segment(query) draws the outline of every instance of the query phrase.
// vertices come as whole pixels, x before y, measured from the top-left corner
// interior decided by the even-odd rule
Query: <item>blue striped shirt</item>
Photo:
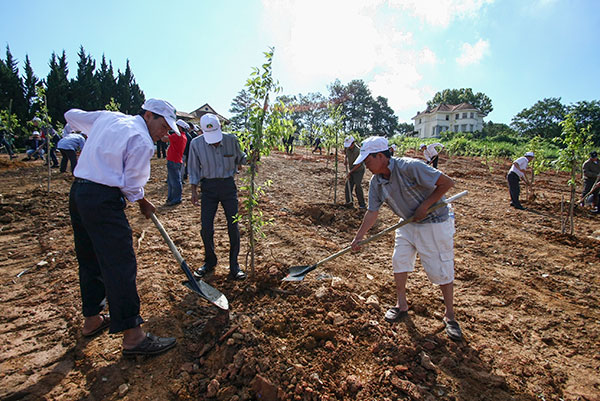
[[[206,143],[203,135],[198,136],[191,141],[188,160],[188,172],[191,185],[198,185],[202,179],[227,178],[232,177],[237,172],[238,166],[246,163],[246,155],[241,149],[237,137],[231,134],[223,133],[223,137],[220,143],[216,146]]]

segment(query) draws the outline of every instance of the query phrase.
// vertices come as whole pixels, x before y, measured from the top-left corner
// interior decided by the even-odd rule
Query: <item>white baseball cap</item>
[[[345,148],[349,148],[355,140],[353,136],[352,135],[345,138],[344,142],[344,146]]]
[[[371,154],[389,150],[389,147],[387,138],[378,136],[373,136],[366,139],[361,146],[360,153],[359,157],[355,160],[354,165],[360,164],[362,162]]]
[[[142,106],[142,109],[152,112],[161,116],[164,118],[170,127],[175,133],[180,134],[176,124],[177,117],[176,116],[176,109],[168,102],[164,100],[158,99],[147,99]]]
[[[209,144],[213,144],[217,143],[221,141],[223,136],[219,120],[216,115],[208,113],[202,116],[200,121],[201,127],[205,141]]]
[[[524,156],[527,156],[534,157],[534,152],[526,152]]]
[[[189,124],[181,119],[178,119],[175,124],[181,127],[185,130],[189,130],[190,128]]]
[[[421,143],[419,147],[419,149],[423,149],[421,148],[426,147],[426,144],[425,143]]]

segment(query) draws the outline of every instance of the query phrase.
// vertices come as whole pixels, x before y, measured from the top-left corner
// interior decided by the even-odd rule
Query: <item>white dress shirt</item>
[[[520,178],[524,178],[524,173],[520,170],[524,170],[526,169],[528,165],[528,161],[527,157],[523,156],[515,160],[511,166],[509,173],[513,172],[517,174]],[[521,169],[519,170],[517,169],[514,164],[516,163],[519,167]]]
[[[439,147],[444,148],[444,146],[440,143],[434,143],[427,146],[423,154],[427,161],[431,161],[438,153],[436,149],[436,146],[441,146]]]
[[[77,109],[71,109],[65,113],[65,119],[70,124],[72,129],[86,132],[88,137],[74,172],[75,177],[80,178],[113,187],[118,187],[127,199],[132,202],[144,198],[144,186],[150,177],[150,160],[154,152],[154,144],[144,120],[141,116],[131,116],[116,112],[104,111],[87,112]]]

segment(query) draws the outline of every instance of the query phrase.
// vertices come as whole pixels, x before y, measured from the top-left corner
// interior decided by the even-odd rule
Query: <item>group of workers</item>
[[[166,206],[181,204],[182,173],[187,171],[191,188],[191,204],[200,206],[201,234],[205,250],[204,265],[195,272],[195,277],[204,278],[215,271],[217,264],[214,242],[214,219],[219,203],[224,207],[230,243],[229,256],[229,279],[242,281],[247,276],[239,266],[240,236],[238,224],[235,218],[238,213],[238,197],[234,176],[247,161],[236,136],[223,132],[218,117],[212,114],[204,114],[200,121],[200,135],[195,136],[195,127],[177,118],[175,108],[165,100],[147,99],[136,117],[109,111],[88,112],[72,108],[64,114],[70,128],[88,135],[73,173],[75,177],[69,196],[69,208],[79,269],[83,321],[82,336],[93,337],[108,328],[110,333],[123,332],[122,351],[123,355],[156,355],[176,346],[176,338],[155,336],[143,330],[139,298],[136,285],[137,264],[132,242],[132,232],[124,210],[127,202],[137,202],[141,213],[149,219],[157,208],[145,197],[144,187],[150,176],[150,163],[157,141],[169,142],[167,161],[169,191]],[[393,156],[394,149],[385,137],[373,136],[366,139],[361,146],[350,135],[344,142],[347,173],[346,204],[351,207],[354,190],[360,209],[366,210],[363,219],[350,245],[357,252],[363,238],[376,221],[381,207],[385,202],[395,214],[404,219],[413,218],[413,222],[397,229],[391,263],[396,287],[396,304],[383,315],[386,321],[395,323],[407,315],[406,285],[408,273],[413,271],[417,252],[430,282],[440,286],[445,308],[443,319],[448,337],[454,340],[462,340],[462,331],[455,317],[453,306],[454,256],[454,219],[448,204],[428,214],[429,207],[445,199],[445,195],[454,185],[454,181],[437,168],[439,143],[421,146],[426,162],[417,159]],[[519,178],[534,155],[527,153],[522,160],[515,161],[513,173]],[[361,184],[366,168],[373,174],[369,186],[367,207]],[[514,177],[509,177],[509,183],[514,206],[518,207],[518,190],[514,189]],[[598,165],[597,154],[591,158],[592,170]],[[72,161],[73,154],[65,148],[64,158]],[[103,313],[107,303],[110,314]],[[187,158],[187,169],[183,168]]]

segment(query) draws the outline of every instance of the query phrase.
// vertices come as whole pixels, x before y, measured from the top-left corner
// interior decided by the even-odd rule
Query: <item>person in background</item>
[[[41,135],[42,140],[45,142],[43,147],[44,151],[48,150],[49,155],[50,156],[46,158],[52,160],[51,168],[58,168],[59,166],[58,160],[55,152],[57,143],[60,139],[60,135],[56,132],[52,126],[48,124],[43,122],[39,117],[34,117],[32,120],[34,127],[38,128]],[[46,166],[50,161],[51,160],[46,160]]]
[[[322,142],[320,137],[318,136],[317,136],[314,141],[314,148],[311,153],[313,154],[318,150],[320,155],[322,155],[322,145],[321,147]]]
[[[519,200],[520,192],[520,180],[523,179],[528,186],[529,182],[526,175],[526,171],[528,164],[534,157],[534,152],[528,152],[524,154],[524,156],[520,157],[514,161],[507,175],[507,179],[509,187],[509,191],[511,200],[510,206],[520,210],[526,210],[521,204]]]
[[[169,145],[167,152],[167,170],[168,174],[167,178],[168,188],[168,194],[166,202],[166,206],[173,206],[181,203],[182,193],[182,179],[181,175],[183,162],[183,155],[187,141],[186,132],[189,128],[189,125],[184,121],[180,119],[176,122],[179,131],[171,133],[168,137]]]
[[[438,152],[436,147],[441,147],[440,151],[445,147],[440,143],[435,143],[428,145],[422,143],[420,146],[420,150],[422,151],[425,158],[427,164],[431,165],[435,168],[437,168],[439,159]]]
[[[147,99],[138,115],[132,116],[110,111],[96,111],[90,112],[72,109],[65,113],[65,119],[73,129],[87,133],[88,137],[74,172],[76,178],[72,185],[69,200],[69,208],[79,269],[80,287],[84,320],[82,336],[92,337],[109,328],[109,333],[123,333],[122,354],[128,356],[158,354],[175,347],[176,338],[161,338],[144,331],[140,326],[144,321],[140,315],[140,300],[136,287],[137,265],[132,238],[132,231],[125,213],[126,201],[137,202],[144,217],[151,218],[156,208],[145,197],[144,187],[150,176],[150,163],[155,147],[154,142],[166,137],[170,129],[177,131],[175,107],[163,100]],[[102,314],[107,300],[110,315]]]
[[[6,150],[9,155],[10,159],[16,158],[17,157],[14,153],[11,145],[9,141],[8,142],[8,138],[10,134],[9,130],[4,124],[0,118],[0,146],[4,146]]]
[[[409,308],[406,297],[406,285],[408,272],[413,272],[417,252],[428,278],[432,283],[440,286],[445,306],[444,320],[447,335],[454,340],[462,340],[462,332],[455,318],[453,306],[454,256],[453,236],[455,231],[453,218],[448,204],[428,214],[427,210],[439,201],[443,201],[448,190],[454,186],[453,180],[442,172],[416,159],[391,157],[387,139],[383,137],[369,137],[363,144],[355,164],[363,163],[374,174],[370,181],[368,209],[351,245],[353,251],[358,251],[363,237],[375,223],[381,206],[386,203],[394,213],[403,219],[413,218],[413,222],[397,229],[392,260],[397,300],[396,305],[387,311],[384,318],[389,322],[396,322],[406,316]]]
[[[193,273],[200,278],[213,273],[217,264],[214,242],[214,219],[219,203],[223,206],[226,218],[230,245],[229,258],[229,278],[235,280],[244,280],[246,275],[238,264],[238,257],[240,249],[240,235],[238,223],[235,219],[238,214],[238,202],[237,189],[234,178],[240,166],[246,163],[246,155],[242,151],[236,136],[222,132],[220,123],[216,115],[208,113],[202,116],[200,121],[203,134],[192,140],[189,157],[189,173],[192,197],[191,201],[193,205],[201,207],[201,234],[205,250],[205,264]],[[200,198],[198,192],[199,186],[201,191]]]
[[[158,140],[156,143],[157,154],[157,158],[167,158],[166,153],[168,145],[168,144],[162,141],[163,140]]]
[[[346,166],[347,176],[346,178],[347,182],[345,186],[345,196],[346,206],[353,207],[352,189],[355,188],[356,197],[360,209],[364,209],[366,208],[362,186],[362,181],[365,171],[364,163],[361,163],[354,165],[355,160],[359,157],[360,149],[353,136],[348,136],[344,141],[344,154],[345,152],[344,165]]]
[[[391,156],[394,156],[394,154],[397,148],[397,145],[393,144],[391,144],[389,149],[390,151]]]
[[[39,131],[34,131],[28,140],[26,144],[27,147],[26,152],[26,157],[23,159],[24,161],[33,159],[36,160],[43,157],[45,152],[43,151],[45,150],[43,146],[44,142],[41,138]]]
[[[62,156],[60,166],[60,172],[64,173],[66,170],[69,160],[71,164],[71,172],[72,174],[77,164],[77,151],[83,149],[85,143],[85,139],[83,135],[76,133],[70,132],[70,125],[65,126],[65,135],[57,142],[57,147]],[[67,131],[67,127],[69,127],[69,131]]]
[[[583,188],[582,197],[592,195],[592,213],[596,214],[600,213],[599,206],[599,199],[600,189],[597,184],[600,176],[600,165],[598,159],[598,155],[596,151],[592,151],[588,160],[582,164]],[[585,203],[585,199],[583,199],[581,203]]]
[[[186,133],[186,140],[187,138],[186,144],[183,155],[182,176],[182,185],[188,177],[188,166],[189,150],[191,142],[194,138],[198,136],[197,132],[199,131],[198,126],[190,123],[190,129]]]

